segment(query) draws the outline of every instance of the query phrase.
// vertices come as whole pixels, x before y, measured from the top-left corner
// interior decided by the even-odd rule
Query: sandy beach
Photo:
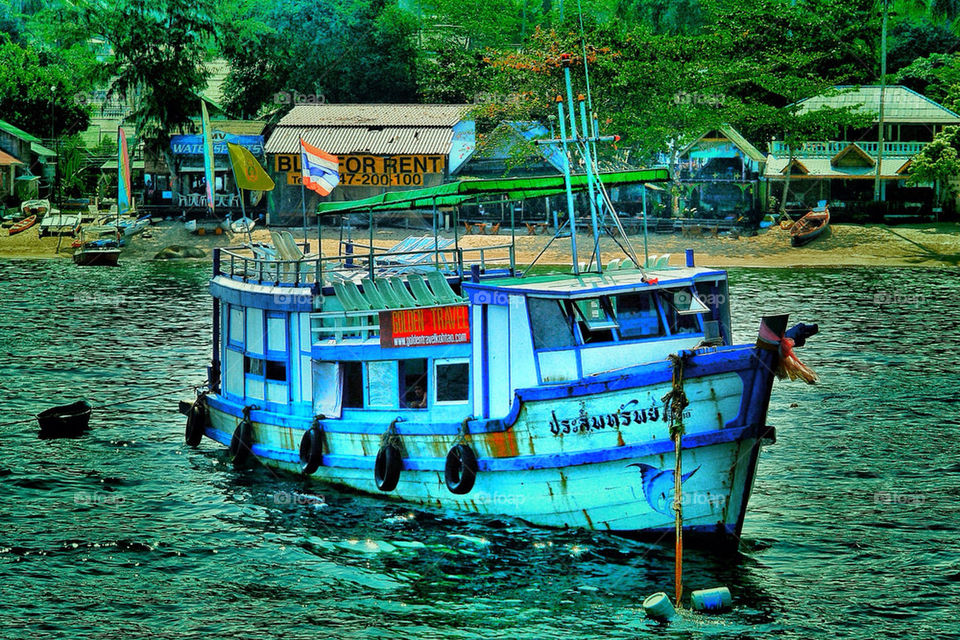
[[[928,223],[912,225],[832,225],[828,235],[800,248],[791,248],[787,232],[774,227],[753,237],[682,237],[678,234],[651,234],[648,238],[648,254],[670,254],[670,265],[683,265],[685,248],[695,249],[697,265],[724,267],[889,266],[943,267],[960,265],[960,226],[956,223]],[[152,226],[146,234],[130,239],[121,259],[150,260],[163,248],[176,245],[202,249],[209,260],[212,248],[220,246],[236,246],[246,241],[246,237],[227,232],[220,235],[197,235],[188,233],[179,222],[161,222]],[[13,237],[0,231],[0,259],[34,258],[71,259],[73,238],[39,237],[32,229]],[[516,258],[519,265],[529,264],[549,242],[551,235],[528,235],[524,227],[516,231]],[[430,230],[386,227],[376,229],[373,240],[378,247],[390,247],[409,235],[430,235]],[[498,235],[459,235],[459,244],[465,248],[489,247],[510,242],[510,229],[501,228]],[[569,262],[569,239],[556,239],[539,260],[539,264],[560,264]],[[328,256],[337,254],[339,229],[324,229],[323,250]],[[623,255],[611,238],[603,238],[600,248],[606,261]],[[586,234],[579,234],[580,261],[588,260],[592,242]],[[269,229],[259,228],[252,233],[255,242],[270,243]],[[643,235],[629,237],[638,256],[644,253]],[[352,237],[364,245],[369,237],[366,229],[355,229]],[[298,240],[303,237],[302,229],[296,228],[290,230]],[[313,228],[307,234],[315,244],[317,231]],[[453,232],[443,232],[442,236],[453,239]]]

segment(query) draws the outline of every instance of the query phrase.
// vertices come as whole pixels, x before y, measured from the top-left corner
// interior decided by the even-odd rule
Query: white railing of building
[[[794,150],[795,157],[833,157],[853,143],[847,141],[812,141],[804,143]],[[914,155],[920,152],[930,142],[884,142],[883,155]],[[785,156],[789,154],[789,146],[782,141],[773,141],[770,145],[770,153],[777,156]],[[862,150],[871,155],[877,155],[878,141],[857,141],[856,143]]]

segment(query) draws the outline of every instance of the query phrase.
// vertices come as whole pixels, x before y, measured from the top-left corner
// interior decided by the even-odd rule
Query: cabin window
[[[268,380],[286,382],[287,380],[287,370],[286,363],[282,361],[268,360],[265,363],[265,378]]]
[[[573,301],[573,306],[579,318],[580,328],[584,343],[603,342],[613,342],[613,331],[619,327],[611,304],[608,298],[592,298]]]
[[[341,365],[343,372],[343,399],[342,406],[345,408],[363,408],[363,380],[362,363],[358,362],[343,362]]]
[[[571,326],[558,300],[539,298],[528,298],[528,306],[535,349],[560,349],[575,346],[575,341]]]
[[[654,296],[648,292],[642,293],[631,293],[618,296],[616,300],[616,311],[621,339],[640,339],[656,337],[665,335],[665,333]]]
[[[396,396],[394,392],[397,387],[397,361],[371,361],[366,364],[367,374],[366,379],[368,406],[390,408],[397,407]]]
[[[244,373],[260,377],[264,377],[264,360],[260,358],[246,356],[244,360]]]
[[[285,353],[287,349],[286,330],[286,321],[283,315],[274,316],[273,314],[267,316],[267,349],[272,352]]]
[[[403,407],[417,409],[426,408],[427,374],[427,359],[410,359],[399,361],[399,395]]]
[[[243,309],[235,306],[231,305],[229,309],[229,342],[235,345],[242,345],[244,336],[244,318]]]
[[[466,403],[469,399],[469,365],[467,360],[456,361],[443,360],[435,362],[435,377],[436,403]]]
[[[663,305],[667,323],[671,335],[697,333],[701,332],[700,319],[700,314],[710,311],[689,287],[684,289],[664,290],[659,291],[664,303]]]
[[[264,354],[264,314],[262,309],[248,308],[246,312],[246,350],[255,354],[260,355]]]

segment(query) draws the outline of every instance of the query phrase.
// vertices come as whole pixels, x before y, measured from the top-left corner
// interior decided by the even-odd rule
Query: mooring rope
[[[681,441],[684,434],[683,413],[689,402],[684,390],[684,377],[683,373],[684,363],[689,354],[682,352],[678,354],[671,354],[667,356],[673,365],[672,388],[662,399],[665,404],[665,411],[669,416],[669,434],[675,445],[675,467],[674,472],[675,480],[674,493],[675,529],[675,598],[676,606],[680,605],[682,593],[682,528],[683,524],[682,503],[682,488]]]
[[[163,397],[189,389],[198,390],[208,385],[208,381],[204,381],[203,383],[190,385],[154,394],[91,407],[91,409],[107,409],[134,402]],[[36,420],[36,416],[29,417],[4,423],[0,423],[0,427],[28,423]]]

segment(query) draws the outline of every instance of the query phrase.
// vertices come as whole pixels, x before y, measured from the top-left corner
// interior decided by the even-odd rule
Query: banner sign
[[[236,135],[214,130],[212,134],[213,142],[213,150],[215,155],[228,155],[227,142],[242,146],[249,150],[254,156],[263,157],[264,149],[263,135]],[[202,135],[173,135],[171,139],[171,149],[175,155],[203,155],[203,140]]]
[[[428,308],[418,308],[389,311],[383,311],[379,313],[381,348],[403,347],[428,346],[447,344],[464,344],[470,342],[470,331],[468,305]]]
[[[341,185],[354,186],[423,186],[425,176],[429,174],[443,174],[446,167],[446,156],[441,154],[425,155],[401,155],[383,156],[360,154],[353,155],[339,155],[339,169]],[[292,185],[299,185],[301,178],[301,160],[299,154],[276,154],[274,158],[274,169],[276,173],[287,173],[286,183]]]

